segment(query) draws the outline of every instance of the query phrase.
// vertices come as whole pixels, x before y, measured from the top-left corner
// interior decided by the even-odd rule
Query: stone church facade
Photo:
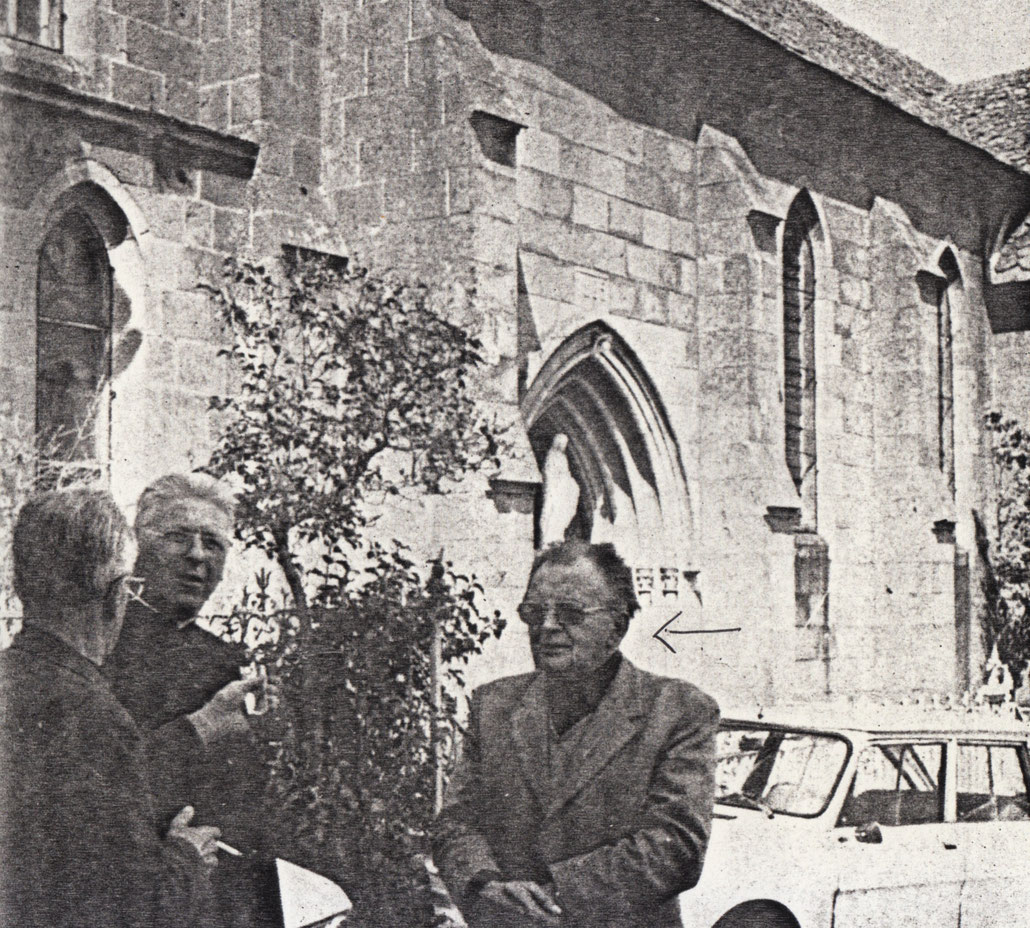
[[[233,388],[214,314],[196,285],[216,274],[226,252],[279,253],[285,244],[356,257],[373,268],[471,292],[488,361],[482,400],[510,425],[511,449],[499,472],[474,481],[462,493],[419,502],[425,554],[444,548],[483,580],[489,602],[512,618],[537,539],[541,470],[557,435],[580,496],[569,532],[615,543],[634,567],[642,608],[625,648],[646,667],[699,680],[728,701],[951,692],[967,687],[983,661],[976,523],[990,524],[993,483],[982,415],[992,407],[1023,415],[1030,390],[1023,360],[1030,310],[1026,250],[1030,179],[1025,135],[992,132],[986,117],[1005,123],[1026,93],[955,86],[799,0],[640,0],[619,4],[584,0],[15,0],[0,38],[3,414],[40,429],[85,422],[89,450],[126,504],[156,474],[202,462],[213,436],[206,398]],[[523,635],[516,620],[476,670],[480,679],[529,665]]]

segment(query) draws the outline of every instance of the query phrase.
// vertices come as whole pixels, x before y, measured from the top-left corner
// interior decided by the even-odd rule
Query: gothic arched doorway
[[[612,541],[636,571],[640,593],[677,594],[684,574],[696,572],[693,527],[688,491],[678,447],[657,392],[636,356],[616,332],[599,321],[582,328],[561,344],[536,376],[521,406],[531,443],[550,495],[567,501],[558,534],[594,541]],[[541,538],[543,493],[537,507],[537,544],[556,538]]]

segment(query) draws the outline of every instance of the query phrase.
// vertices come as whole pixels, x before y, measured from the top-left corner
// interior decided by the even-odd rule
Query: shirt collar
[[[131,615],[133,621],[139,624],[157,626],[165,630],[173,628],[178,631],[182,631],[191,625],[195,624],[200,615],[196,615],[184,620],[180,620],[170,617],[155,607],[131,600],[127,605],[126,614],[127,621]]]

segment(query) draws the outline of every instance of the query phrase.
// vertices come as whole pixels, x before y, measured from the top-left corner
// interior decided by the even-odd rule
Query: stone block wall
[[[793,178],[760,172],[734,137],[719,131],[673,134],[621,114],[560,75],[582,72],[534,46],[526,53],[513,34],[502,41],[471,13],[476,35],[463,24],[451,28],[461,50],[459,69],[470,88],[465,108],[486,110],[522,124],[516,168],[505,171],[473,163],[473,178],[490,173],[491,192],[483,205],[473,196],[473,254],[489,254],[501,293],[509,293],[516,248],[538,346],[529,356],[528,381],[565,337],[600,318],[617,330],[642,360],[671,417],[701,527],[694,539],[704,606],[690,617],[705,626],[742,626],[740,635],[681,640],[676,658],[657,648],[650,634],[671,614],[668,602],[646,610],[627,647],[636,658],[665,672],[699,675],[724,694],[803,699],[826,692],[888,694],[947,691],[961,681],[975,655],[960,652],[961,626],[974,618],[956,615],[955,557],[972,546],[972,510],[983,506],[983,459],[978,425],[986,373],[982,358],[987,331],[979,289],[978,256],[967,244],[970,206],[953,202],[952,235],[943,234],[949,221],[885,201],[840,195],[848,183],[829,177],[810,189],[820,211],[817,305],[819,492],[818,530],[829,546],[830,576],[827,641],[817,629],[795,628],[793,540],[769,530],[768,509],[798,505],[784,459],[779,238],[787,207],[813,173],[783,132],[750,119],[743,125],[752,137],[765,131],[780,160],[796,158]],[[922,301],[918,273],[949,240],[967,279],[953,307],[957,489],[952,498],[938,464],[936,307]],[[482,54],[478,43],[509,45],[516,57]],[[927,188],[940,180],[912,167]],[[509,205],[513,174],[517,211]]]
[[[513,427],[502,492],[479,474],[461,492],[384,515],[384,529],[420,523],[419,554],[447,551],[481,576],[490,602],[512,620],[533,553],[532,487],[539,477],[520,418],[520,401],[558,347],[585,326],[601,321],[629,347],[653,386],[681,461],[690,526],[673,537],[653,518],[654,567],[680,570],[676,596],[653,592],[631,633],[626,650],[646,667],[699,680],[725,699],[794,699],[837,693],[895,694],[949,690],[977,660],[974,618],[956,614],[956,559],[974,548],[972,512],[984,510],[990,493],[979,420],[990,399],[987,358],[1005,358],[1018,379],[1019,338],[992,338],[984,311],[979,235],[999,217],[1016,182],[900,115],[693,3],[677,8],[690,56],[651,31],[652,60],[618,54],[621,38],[601,23],[576,35],[615,48],[607,64],[574,47],[537,3],[504,4],[492,14],[454,0],[145,0],[96,0],[68,22],[66,53],[3,46],[2,66],[128,109],[260,145],[252,174],[176,150],[151,133],[114,130],[100,117],[58,118],[40,102],[17,97],[5,113],[0,191],[3,255],[0,337],[11,346],[1,365],[9,408],[31,417],[36,253],[47,217],[65,191],[86,183],[104,190],[129,221],[130,237],[111,260],[122,296],[111,435],[115,484],[127,503],[153,474],[203,459],[212,437],[206,397],[233,386],[217,351],[221,334],[196,284],[215,275],[226,252],[277,253],[284,242],[353,255],[374,269],[434,285],[484,343],[483,405]],[[780,518],[800,504],[784,456],[781,244],[786,211],[804,189],[815,203],[818,487],[817,533],[830,557],[827,627],[798,627],[795,589],[796,540]],[[963,275],[953,306],[956,488],[952,497],[937,462],[936,308],[925,301],[918,280],[950,246]],[[515,622],[472,674],[473,681],[524,668],[529,655]],[[742,630],[676,638],[674,655],[651,636],[679,611],[682,628]],[[503,158],[479,130],[511,131]],[[915,164],[913,152],[941,152],[933,165]]]
[[[216,356],[225,336],[197,284],[218,278],[223,258],[229,252],[278,253],[283,242],[341,252],[345,246],[329,222],[321,195],[321,96],[322,29],[318,2],[275,3],[264,0],[97,0],[67,7],[64,54],[15,42],[3,45],[5,74],[29,74],[45,87],[43,102],[16,95],[4,98],[4,166],[0,173],[0,202],[5,240],[4,291],[12,295],[3,312],[3,343],[26,348],[9,354],[19,362],[4,370],[10,405],[32,421],[35,279],[38,250],[48,221],[67,201],[117,212],[127,220],[127,237],[110,250],[116,306],[115,365],[111,405],[112,483],[127,504],[148,480],[165,471],[203,463],[217,425],[207,413],[208,397],[233,388],[225,360]],[[246,141],[258,142],[260,154],[256,168],[217,153],[239,149]],[[75,93],[79,111],[55,108],[45,100]],[[190,150],[180,139],[205,132],[205,149]]]
[[[326,174],[325,189],[336,216],[365,262],[409,276],[413,270],[435,269],[437,279],[450,282],[456,277],[469,281],[468,269],[455,266],[467,255],[470,239],[470,130],[463,98],[464,87],[454,71],[452,41],[437,26],[435,5],[427,0],[390,0],[386,2],[334,4],[327,10],[323,46],[325,77],[323,156],[331,168]]]

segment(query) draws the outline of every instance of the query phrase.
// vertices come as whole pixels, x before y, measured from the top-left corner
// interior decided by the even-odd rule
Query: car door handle
[[[958,846],[954,843],[944,842],[943,845],[944,849],[949,850],[956,850]]]

